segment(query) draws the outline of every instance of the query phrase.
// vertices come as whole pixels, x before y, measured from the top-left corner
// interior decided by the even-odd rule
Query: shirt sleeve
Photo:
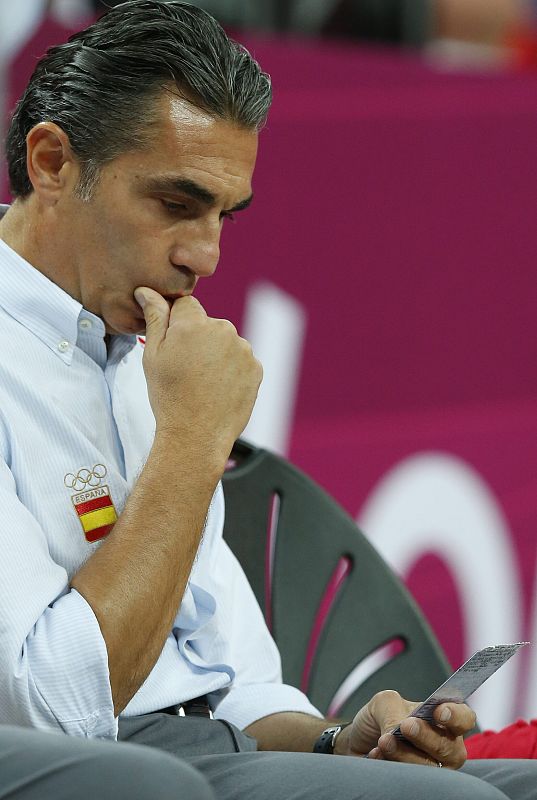
[[[218,703],[214,710],[214,717],[228,720],[242,730],[262,717],[286,711],[299,712],[322,718],[321,712],[311,704],[307,697],[299,689],[282,683],[281,660],[277,647],[268,629],[254,594],[238,561],[225,541],[221,539],[218,545],[212,569],[213,589],[217,604],[218,627],[223,632],[228,650],[226,659],[233,667],[235,674],[230,690],[216,694]]]
[[[78,592],[69,588],[68,574],[51,557],[44,532],[30,512],[18,499],[13,476],[4,460],[0,458],[0,619],[0,720],[5,723],[64,732],[71,735],[86,737],[117,738],[117,728],[109,678],[107,650],[98,622],[90,606]]]

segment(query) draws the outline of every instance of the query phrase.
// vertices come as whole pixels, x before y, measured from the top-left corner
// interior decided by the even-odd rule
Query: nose
[[[180,239],[175,246],[171,255],[171,261],[176,267],[186,268],[197,277],[208,277],[214,274],[220,257],[220,246],[221,224],[219,220],[204,220],[197,220],[186,236],[185,228],[181,233]]]

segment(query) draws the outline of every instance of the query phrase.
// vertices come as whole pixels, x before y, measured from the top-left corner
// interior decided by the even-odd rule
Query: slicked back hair
[[[36,124],[46,121],[54,122],[68,135],[71,147],[82,167],[77,193],[83,199],[89,199],[101,166],[123,153],[150,146],[157,113],[157,102],[164,90],[170,89],[210,114],[252,130],[259,130],[265,123],[271,101],[270,78],[243,47],[230,39],[216,20],[206,12],[192,5],[174,0],[130,0],[113,8],[88,28],[72,36],[65,44],[51,48],[38,63],[13,116],[6,140],[6,151],[11,191],[14,197],[26,197],[33,191],[26,165],[26,136]]]

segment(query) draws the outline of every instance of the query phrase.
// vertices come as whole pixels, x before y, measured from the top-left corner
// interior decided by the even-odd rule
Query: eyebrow
[[[142,183],[144,190],[151,192],[168,192],[178,194],[185,194],[207,206],[214,206],[217,201],[217,197],[207,189],[194,181],[188,179],[169,176],[163,176],[159,177],[143,179]],[[253,199],[253,192],[250,196],[240,201],[230,209],[226,209],[227,212],[237,212],[246,209],[251,203]]]

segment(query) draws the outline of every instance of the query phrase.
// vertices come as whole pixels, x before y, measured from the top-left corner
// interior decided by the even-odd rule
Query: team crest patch
[[[67,474],[64,479],[64,483],[67,488],[77,492],[71,498],[76,512],[79,518],[86,540],[92,543],[104,538],[110,532],[118,518],[110,493],[108,485],[102,485],[107,473],[105,465],[97,464],[91,469],[81,468],[76,475],[71,473]]]

